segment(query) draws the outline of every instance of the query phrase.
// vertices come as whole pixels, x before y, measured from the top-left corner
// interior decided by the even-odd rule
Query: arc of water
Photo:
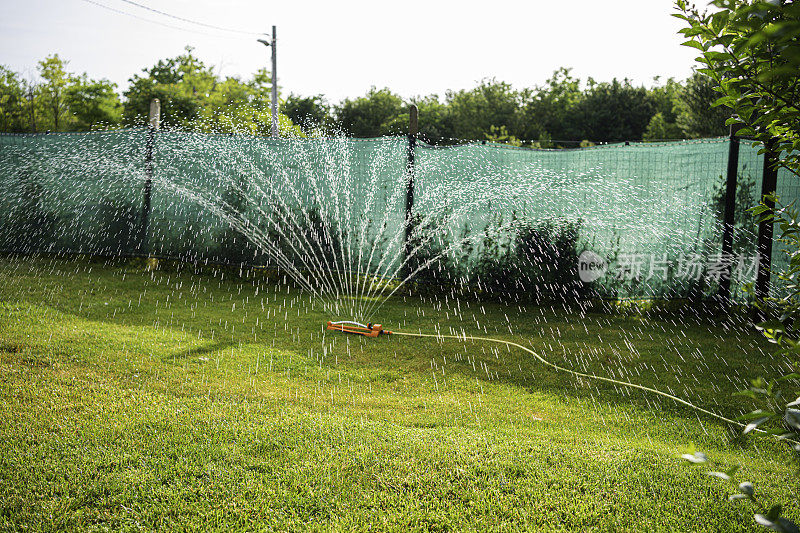
[[[386,257],[384,257],[379,265],[379,270],[382,266],[382,271],[376,270],[376,273],[380,271],[379,278],[384,279],[394,279],[397,275],[434,236],[432,232],[428,235],[423,237],[418,244],[407,253],[404,258],[390,273],[391,263],[384,263]],[[424,235],[424,231],[428,229],[427,225],[434,225],[439,214],[438,212],[432,212],[422,219],[422,221],[413,229],[412,238]],[[450,218],[458,219],[459,215],[467,213],[476,206],[479,205],[479,201],[472,200],[454,211]],[[384,283],[373,295],[372,291],[368,292],[368,297],[379,297],[385,290],[386,287]],[[472,182],[470,189],[477,189],[481,186],[485,186],[485,182]],[[404,230],[395,234],[393,241],[398,241],[404,234]],[[398,285],[392,293],[396,292]],[[420,269],[414,271],[416,274]]]
[[[330,218],[328,211],[328,204],[322,193],[329,184],[321,182],[317,175],[315,169],[311,166],[311,162],[302,157],[299,161],[301,165],[305,165],[306,170],[306,174],[310,181],[314,204],[319,210],[321,222],[321,228],[323,236],[327,243],[323,243],[315,233],[312,233],[312,237],[317,242],[323,257],[327,265],[331,265],[328,261],[328,255],[321,249],[326,246],[333,246],[334,240],[330,232],[329,224]],[[343,264],[339,264],[339,259],[335,253],[331,254],[333,263],[336,273],[335,278],[333,275],[333,269],[329,266],[328,270],[336,286],[338,286],[342,294],[347,292],[342,278]],[[310,217],[304,212],[306,216],[306,220],[310,223]]]
[[[401,287],[418,273],[424,270],[438,261],[446,255],[454,252],[470,242],[478,240],[484,237],[484,235],[471,235],[455,242],[415,269],[399,282],[390,293],[384,296],[380,301],[376,300],[367,308],[365,315],[367,319],[379,310],[386,301],[398,291]],[[497,228],[493,233],[498,234],[513,226],[510,223]]]
[[[326,255],[322,252],[322,258],[328,267],[323,267],[316,250],[321,250],[322,244],[314,231],[310,236],[318,242],[316,247],[309,242],[305,232],[295,216],[291,207],[285,202],[276,185],[272,180],[266,179],[265,183],[269,186],[271,194],[267,195],[256,181],[253,185],[265,200],[270,204],[277,203],[280,207],[278,214],[281,222],[289,226],[295,226],[293,234],[299,236],[299,244],[305,253],[305,255],[296,248],[278,223],[269,214],[264,212],[260,205],[250,198],[250,202],[265,218],[271,222],[273,228],[290,246],[303,263],[305,268],[312,273],[316,271],[321,274],[315,277],[319,282],[319,286],[333,294],[332,298],[339,298],[339,289],[333,278]],[[305,219],[306,227],[313,226],[308,212],[303,206],[304,204],[297,190],[290,182],[288,171],[275,162],[274,158],[269,158],[279,170],[278,175],[283,181],[286,190],[290,191]],[[316,265],[314,266],[309,265],[307,259]]]
[[[299,236],[298,244],[302,248],[302,252],[296,249],[281,226],[273,219],[271,214],[265,212],[255,200],[250,201],[263,216],[270,221],[274,230],[288,243],[299,257],[306,269],[310,272],[319,272],[319,276],[315,276],[319,281],[319,285],[332,293],[339,294],[329,276],[324,276],[329,272],[322,265],[313,247],[306,237],[306,233],[294,215],[292,209],[283,199],[281,195],[276,193],[275,186],[269,179],[264,181],[269,185],[271,194],[267,195],[258,183],[252,184],[266,201],[272,205],[276,202],[280,208],[277,215],[282,223],[288,226],[290,231],[293,225],[295,231],[291,234]],[[310,266],[309,261],[314,264]],[[280,171],[280,175],[285,174]]]
[[[165,181],[164,186],[186,196],[207,208],[224,220],[228,220],[237,230],[255,240],[255,244],[271,255],[279,267],[284,269],[301,287],[317,297],[322,301],[324,308],[338,311],[338,301],[330,298],[318,290],[319,282],[312,283],[281,250],[276,247],[266,235],[258,228],[254,226],[247,220],[241,217],[237,210],[223,200],[216,204],[207,200],[202,196],[187,188]],[[246,231],[248,226],[252,232]]]
[[[167,181],[161,181],[163,185],[174,192],[191,199],[215,213],[221,218],[237,226],[237,230],[243,233],[248,233],[242,228],[250,222],[236,215],[236,210],[224,201],[217,204],[207,200],[200,195],[191,190]],[[307,290],[313,293],[318,293],[313,286],[284,254],[276,249],[257,227],[250,225],[254,236],[259,241],[257,245],[261,246],[279,262],[279,266],[288,272]]]
[[[376,276],[381,264],[380,262],[376,265],[374,273],[372,270],[375,252],[379,244],[383,239],[390,222],[391,210],[387,206],[384,211],[383,217],[379,225],[380,231],[375,235],[370,248],[369,256],[366,261],[366,267],[359,290],[359,304],[358,314],[362,314],[364,302],[364,297],[368,297],[374,283],[373,277]],[[400,199],[401,188],[396,185],[390,197],[389,190],[386,196],[386,205],[391,206]],[[365,200],[365,213],[374,210],[375,203],[375,194]],[[391,240],[388,247],[382,259],[388,256],[388,250],[393,250]],[[366,236],[366,228],[362,237],[361,249]],[[377,183],[377,173],[374,179]],[[366,283],[370,283],[369,290]],[[366,227],[367,221],[364,222]]]

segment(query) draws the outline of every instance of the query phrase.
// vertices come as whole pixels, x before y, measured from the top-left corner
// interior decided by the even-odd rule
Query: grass
[[[785,458],[786,450],[770,440],[733,438],[738,432],[678,405],[601,384],[577,380],[542,367],[525,354],[482,344],[395,337],[365,339],[326,333],[321,326],[329,318],[308,297],[265,279],[218,273],[146,272],[135,264],[2,259],[0,269],[0,530],[402,530],[747,531],[756,529],[746,505],[726,502],[730,488],[678,459],[693,444],[728,464],[742,464],[742,474],[768,499],[784,502],[788,517],[798,519],[798,474]],[[484,334],[522,342],[559,364],[669,390],[730,416],[749,408],[747,400],[730,395],[758,375],[774,376],[784,364],[753,331],[735,323],[571,313],[549,309],[396,297],[383,306],[379,318],[390,329]]]

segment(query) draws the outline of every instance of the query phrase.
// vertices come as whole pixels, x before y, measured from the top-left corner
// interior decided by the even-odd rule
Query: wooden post
[[[766,299],[769,295],[771,261],[773,244],[773,233],[774,229],[772,221],[760,222],[758,229],[757,247],[758,259],[758,269],[755,287],[756,297],[760,300]],[[775,140],[769,140],[765,146],[761,199],[767,207],[774,209],[775,205],[773,201],[765,199],[765,195],[775,193],[777,188],[777,156],[775,152]]]
[[[149,121],[147,137],[145,161],[145,183],[139,243],[139,254],[149,254],[148,245],[148,231],[151,208],[152,181],[153,171],[153,155],[156,133],[160,128],[160,101],[156,98],[151,100],[149,114]],[[150,259],[148,259],[148,269],[154,269],[158,264],[151,265]]]
[[[414,179],[415,181],[415,154],[416,142],[418,131],[418,109],[416,105],[412,104],[409,108],[409,127],[407,157],[407,185],[405,223],[405,256],[406,260],[411,251],[411,240],[413,229]]]
[[[730,134],[726,181],[725,204],[724,208],[723,221],[722,260],[725,269],[720,280],[720,288],[719,295],[721,304],[727,308],[731,302],[731,277],[733,262],[733,235],[735,220],[736,197],[739,154],[739,141],[737,134],[742,125],[733,123],[730,128]]]

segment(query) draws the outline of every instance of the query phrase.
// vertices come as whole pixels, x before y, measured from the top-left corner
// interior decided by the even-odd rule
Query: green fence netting
[[[44,252],[110,255],[152,255],[188,261],[236,263],[281,267],[311,287],[347,293],[362,275],[399,279],[450,264],[451,281],[462,284],[475,283],[476,274],[515,255],[523,234],[559,240],[559,228],[568,227],[578,235],[575,253],[589,249],[607,261],[606,274],[592,284],[595,295],[625,297],[685,297],[693,291],[712,294],[718,285],[715,264],[720,261],[724,196],[729,139],[711,139],[665,143],[629,143],[568,150],[536,150],[481,143],[439,148],[418,142],[415,148],[413,214],[407,230],[408,141],[404,136],[375,139],[280,139],[161,131],[152,136],[152,176],[146,174],[149,131],[138,129],[81,134],[0,135],[0,251],[24,253]],[[755,230],[746,209],[758,203],[764,159],[744,140],[740,150],[733,263],[734,291],[755,278]],[[799,181],[781,170],[777,192],[788,201],[800,196]],[[145,209],[145,181],[152,181],[150,209]],[[786,263],[784,254],[777,248],[772,261],[777,268]]]

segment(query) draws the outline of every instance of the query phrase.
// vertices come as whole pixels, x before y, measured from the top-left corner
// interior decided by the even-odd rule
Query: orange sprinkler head
[[[374,324],[370,323],[365,325],[356,322],[348,321],[335,322],[327,321],[327,330],[338,331],[345,333],[357,334],[362,336],[374,338],[380,335],[388,335],[392,333],[390,330],[384,330],[380,324]]]

